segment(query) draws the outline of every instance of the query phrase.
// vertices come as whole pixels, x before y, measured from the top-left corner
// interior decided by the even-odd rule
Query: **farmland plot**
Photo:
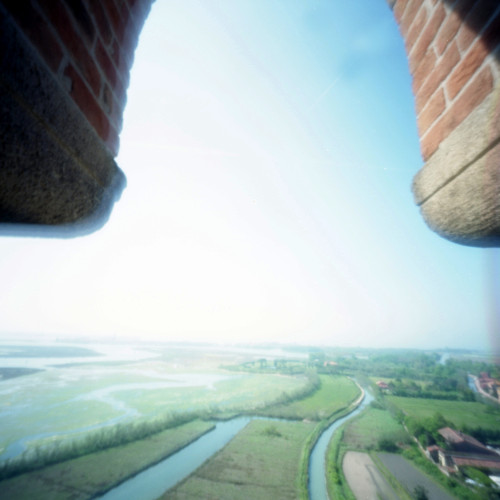
[[[432,479],[425,475],[402,456],[390,453],[378,453],[378,457],[387,468],[406,489],[412,493],[417,486],[421,486],[425,489],[429,500],[457,500],[452,496],[446,492],[436,483]]]
[[[345,454],[343,462],[343,468],[344,474],[354,495],[358,500],[362,500],[370,498],[379,498],[383,500],[399,500],[399,498],[392,488],[379,471],[370,456],[366,453],[350,451]]]
[[[422,418],[431,417],[436,413],[440,413],[448,420],[452,422],[459,428],[472,423],[476,426],[494,430],[500,428],[500,411],[491,409],[486,405],[478,402],[454,401],[420,398],[416,398],[389,396],[388,400],[403,411],[407,415],[417,418]]]

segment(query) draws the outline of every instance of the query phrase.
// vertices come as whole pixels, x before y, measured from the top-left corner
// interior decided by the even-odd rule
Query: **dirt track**
[[[370,500],[374,499],[391,500],[399,500],[398,496],[378,470],[369,455],[365,453],[349,451],[344,457],[343,464],[343,471],[351,489],[357,500]]]

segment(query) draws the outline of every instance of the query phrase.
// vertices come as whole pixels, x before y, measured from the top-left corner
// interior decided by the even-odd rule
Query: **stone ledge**
[[[447,184],[437,193],[421,205],[422,214],[430,227],[439,234],[452,241],[471,246],[499,246],[500,239],[500,143]]]
[[[498,246],[500,242],[500,92],[500,85],[442,142],[436,152],[416,175],[413,184],[413,191],[416,203],[421,206],[422,215],[429,226],[440,235],[457,243],[474,246]]]
[[[16,232],[10,224],[17,223],[28,224],[23,232],[33,225],[61,226],[59,233],[65,236],[91,232],[103,224],[125,184],[125,177],[114,161],[112,155],[89,124],[84,116],[11,18],[0,4],[0,120],[0,140],[2,151],[0,159],[0,223],[0,233]]]

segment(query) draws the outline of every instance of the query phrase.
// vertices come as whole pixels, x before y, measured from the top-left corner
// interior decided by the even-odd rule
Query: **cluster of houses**
[[[446,449],[436,445],[427,447],[426,452],[427,456],[440,466],[441,470],[446,473],[454,473],[459,471],[461,467],[468,466],[488,471],[496,475],[500,474],[500,454],[484,445],[474,438],[461,432],[448,427],[444,427],[438,431],[443,438],[446,445]]]
[[[459,472],[462,467],[470,466],[487,472],[495,476],[500,476],[500,453],[486,446],[473,437],[456,430],[449,427],[444,427],[438,431],[444,441],[444,446],[433,445],[426,448],[426,453],[427,457],[437,464],[444,473],[449,474]],[[488,373],[482,372],[476,380],[477,389],[484,394],[496,399],[500,402],[500,381],[490,377]],[[390,391],[389,385],[383,381],[377,381],[376,384],[380,390],[386,392]]]
[[[383,381],[377,381],[376,384],[377,385],[379,389],[387,391],[389,390],[389,387],[387,383]]]
[[[481,372],[476,382],[480,390],[486,393],[490,396],[500,401],[500,381],[490,377],[488,373],[484,372]]]

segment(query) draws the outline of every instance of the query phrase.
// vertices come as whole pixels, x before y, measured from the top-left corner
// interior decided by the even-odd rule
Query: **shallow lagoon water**
[[[17,356],[17,355],[9,357],[9,347],[12,342],[4,342],[0,341],[0,351],[3,347],[4,354],[0,359],[0,367],[17,367],[43,369],[55,367],[59,365],[97,363],[123,361],[135,361],[160,357],[159,353],[142,348],[137,348],[132,346],[103,344],[90,344],[86,345],[74,344],[52,344],[56,347],[66,346],[89,349],[95,352],[95,355],[85,355],[68,357],[56,356],[42,357],[32,355],[28,357]],[[25,343],[19,342],[20,346],[34,347],[32,343]],[[44,348],[51,344],[43,344]]]
[[[0,455],[0,460],[4,460],[14,458],[22,454],[27,448],[29,443],[43,438],[60,436],[73,435],[116,424],[140,416],[139,412],[122,401],[113,397],[113,394],[130,390],[145,390],[181,387],[204,387],[208,389],[213,389],[216,383],[220,381],[241,377],[241,375],[225,375],[210,373],[177,373],[168,375],[168,379],[160,382],[150,382],[117,384],[85,393],[64,402],[69,405],[72,401],[87,400],[100,401],[107,404],[122,414],[111,418],[99,423],[75,428],[70,430],[33,433],[13,442],[6,447]],[[12,407],[0,411],[0,417],[4,416],[14,417],[16,411],[26,412],[29,408],[29,404],[22,407]],[[45,407],[46,412],[53,406]]]

